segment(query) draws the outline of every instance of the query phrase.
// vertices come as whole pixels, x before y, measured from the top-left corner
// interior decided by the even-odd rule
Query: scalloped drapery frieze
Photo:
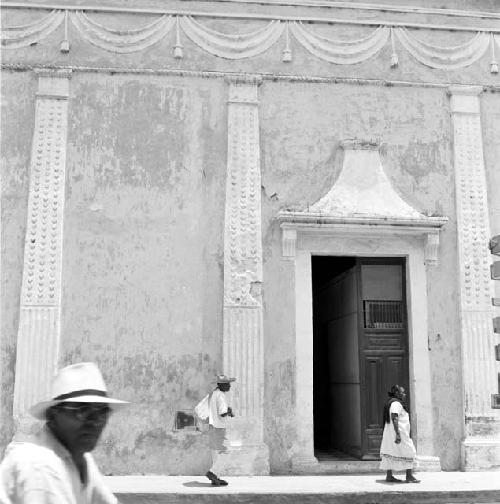
[[[128,53],[137,52],[148,48],[162,40],[170,31],[175,23],[175,17],[164,15],[145,26],[141,28],[120,30],[107,28],[91,19],[82,11],[70,12],[70,19],[81,35],[85,40],[94,45],[108,51],[120,53]]]
[[[368,36],[358,40],[336,40],[317,35],[312,30],[308,29],[300,22],[292,22],[290,26],[290,31],[298,41],[304,47],[311,53],[323,60],[338,64],[353,64],[360,63],[369,59],[377,54],[387,43],[390,33],[390,28],[386,27],[380,27]]]
[[[454,70],[471,66],[490,51],[490,73],[499,73],[496,53],[500,51],[500,34],[495,31],[469,30],[470,38],[464,42],[447,45],[430,44],[408,27],[394,26],[383,24],[374,29],[367,26],[370,31],[364,38],[346,39],[337,36],[335,23],[327,28],[332,33],[325,34],[325,29],[317,30],[320,22],[306,24],[300,20],[266,19],[264,25],[250,32],[238,29],[238,24],[245,19],[231,18],[233,33],[219,32],[199,20],[205,17],[185,14],[159,14],[151,13],[147,16],[154,19],[140,28],[111,28],[96,20],[100,14],[78,9],[55,9],[38,21],[24,25],[3,27],[1,33],[2,46],[7,49],[15,49],[37,44],[64,24],[64,39],[60,50],[67,53],[70,49],[68,38],[68,24],[71,23],[75,30],[84,40],[101,49],[120,54],[132,53],[146,50],[165,39],[175,26],[175,44],[172,56],[178,59],[183,58],[185,52],[181,40],[187,39],[200,49],[216,57],[233,60],[256,57],[277,44],[282,44],[282,62],[293,62],[292,41],[321,60],[334,64],[343,65],[359,64],[375,57],[387,44],[391,44],[390,66],[394,68],[399,64],[398,55],[399,51],[406,51],[419,63],[435,69]],[[212,16],[224,18],[223,14]]]
[[[434,45],[425,42],[412,35],[406,28],[395,28],[394,31],[400,43],[416,60],[425,65],[432,68],[449,70],[463,68],[471,65],[483,56],[487,50],[490,44],[490,35],[483,32],[479,32],[469,41],[460,45],[447,47]],[[492,50],[494,55],[494,45],[491,41]]]
[[[240,59],[252,57],[263,53],[276,43],[280,38],[284,30],[284,25],[279,21],[272,21],[264,27],[249,33],[228,35],[205,27],[190,16],[182,16],[180,19],[180,24],[184,32],[189,39],[201,48],[213,55],[228,59]]]
[[[2,46],[8,49],[16,49],[36,44],[43,40],[60,26],[65,16],[65,12],[61,10],[54,10],[41,19],[30,24],[7,27],[2,27],[1,34],[1,42]]]

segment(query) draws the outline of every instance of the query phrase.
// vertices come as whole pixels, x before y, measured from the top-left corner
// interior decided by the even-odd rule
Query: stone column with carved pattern
[[[70,71],[39,70],[38,75],[38,89],[36,97],[34,129],[30,167],[30,176],[22,285],[21,292],[19,325],[17,342],[13,412],[17,430],[29,430],[32,421],[27,413],[30,406],[49,395],[52,378],[57,367],[60,335],[61,279],[62,245],[65,190],[65,174],[69,85]]]
[[[486,178],[484,165],[479,96],[483,88],[478,86],[452,86],[450,90],[454,140],[454,161],[456,188],[461,332],[464,414],[464,439],[462,443],[462,465],[464,470],[473,470],[493,468],[500,466],[500,416],[498,410],[491,409],[490,396],[497,386],[497,379],[492,321],[492,285],[490,275],[490,257],[488,243],[490,232]]]
[[[261,191],[258,98],[259,77],[246,76],[228,79],[228,138],[224,249],[224,317],[223,356],[224,372],[236,377],[238,381],[233,385],[232,398],[236,417],[231,421],[228,431],[229,454],[226,458],[226,474],[269,474],[268,448],[264,442],[263,407],[264,393],[262,298],[261,286],[262,280]]]

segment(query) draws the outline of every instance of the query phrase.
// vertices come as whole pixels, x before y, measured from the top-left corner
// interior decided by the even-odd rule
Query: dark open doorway
[[[377,458],[381,436],[381,412],[386,393],[392,384],[398,383],[408,388],[408,348],[405,289],[405,260],[401,258],[372,258],[312,256],[314,389],[313,398],[315,454],[319,459],[348,458],[372,460]]]

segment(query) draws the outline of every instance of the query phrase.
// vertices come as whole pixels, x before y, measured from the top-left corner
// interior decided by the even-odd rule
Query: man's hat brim
[[[216,378],[214,381],[219,384],[224,383],[228,383],[235,382],[236,380],[236,378],[231,378],[228,377],[224,378]]]
[[[116,411],[129,404],[129,402],[110,398],[109,397],[94,395],[85,395],[83,396],[78,396],[60,400],[43,401],[35,404],[29,409],[29,413],[34,417],[40,420],[45,420],[45,415],[48,408],[66,402],[90,403],[107,404],[112,410]]]

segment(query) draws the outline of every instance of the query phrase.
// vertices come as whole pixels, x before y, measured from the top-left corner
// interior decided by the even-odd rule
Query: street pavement
[[[108,485],[123,504],[232,503],[242,503],[283,504],[287,503],[314,504],[330,503],[339,504],[397,504],[416,503],[423,504],[446,503],[500,503],[500,471],[494,472],[429,472],[415,473],[422,483],[416,484],[392,484],[385,482],[383,473],[356,475],[287,476],[260,476],[248,477],[238,476],[225,478],[230,484],[226,487],[212,487],[204,476],[114,476],[106,477]]]

